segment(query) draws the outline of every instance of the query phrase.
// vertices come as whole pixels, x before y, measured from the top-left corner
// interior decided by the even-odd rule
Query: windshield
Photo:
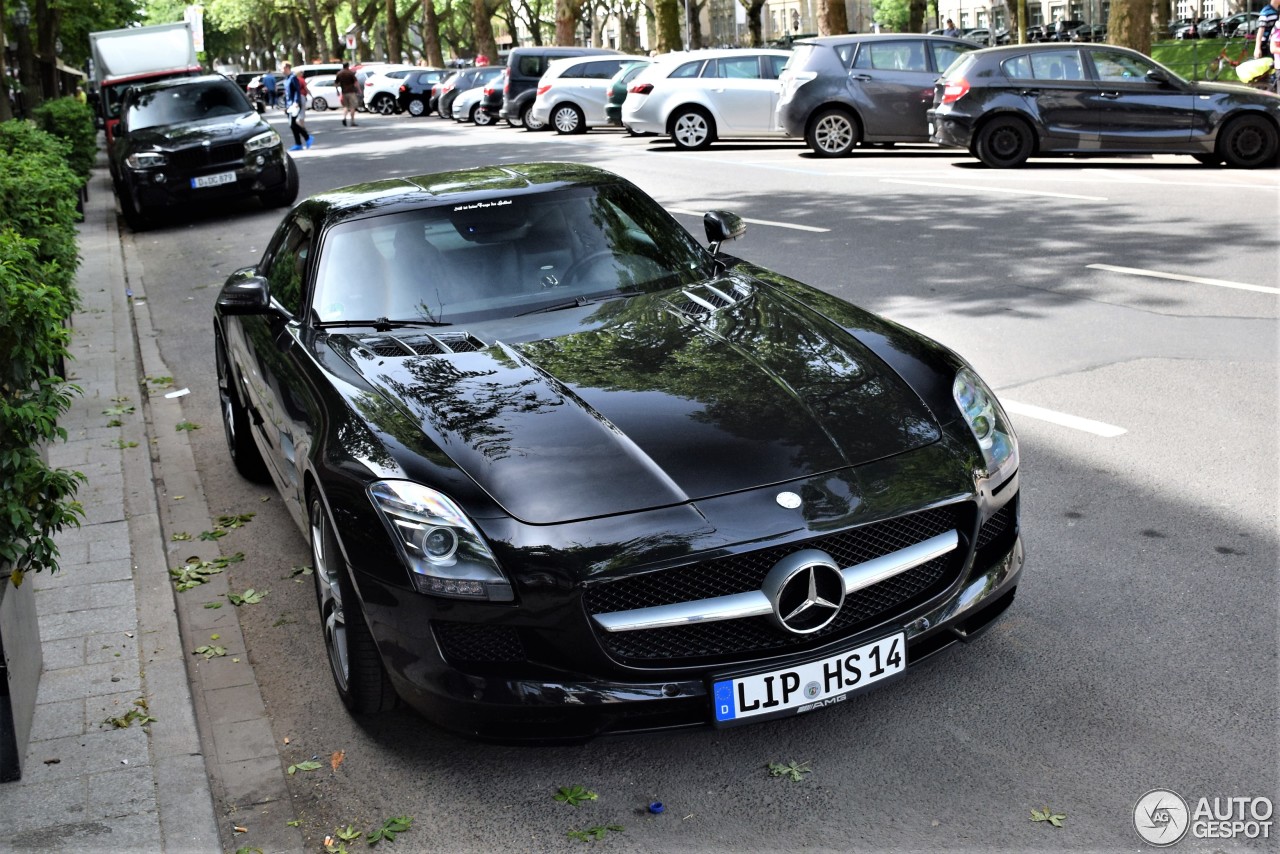
[[[517,316],[541,309],[637,292],[649,292],[691,283],[709,274],[711,256],[655,202],[615,184],[446,205],[339,224],[327,233],[321,253],[312,308],[317,321],[329,323],[379,320],[448,323]]]
[[[129,128],[134,131],[221,116],[236,115],[253,111],[245,97],[231,81],[223,80],[158,88],[137,93],[129,104],[126,119]]]

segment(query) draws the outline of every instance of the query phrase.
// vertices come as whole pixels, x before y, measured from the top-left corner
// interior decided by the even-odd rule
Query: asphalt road
[[[258,513],[221,543],[248,556],[231,570],[233,587],[271,590],[264,603],[238,611],[285,765],[345,749],[341,767],[288,778],[301,828],[315,846],[338,825],[372,826],[395,814],[416,818],[397,851],[554,851],[582,847],[566,831],[616,823],[625,829],[591,846],[616,851],[915,850],[1140,850],[1133,805],[1148,790],[1167,787],[1187,798],[1277,796],[1277,355],[1279,174],[1205,168],[1186,157],[1037,161],[1020,171],[989,171],[963,153],[906,147],[820,161],[792,142],[725,144],[693,154],[610,130],[571,138],[402,117],[362,117],[360,128],[342,128],[333,112],[309,116],[317,147],[296,157],[305,193],[380,177],[524,160],[583,161],[621,172],[669,207],[701,239],[700,213],[715,206],[750,217],[747,235],[728,249],[920,329],[965,354],[1008,403],[1022,443],[1026,569],[1016,603],[980,641],[929,660],[891,686],[801,718],[744,728],[606,739],[571,747],[516,748],[472,743],[440,732],[409,711],[355,721],[332,691],[310,584],[288,580],[290,567],[310,562],[305,542],[271,492],[239,479],[228,462],[219,425],[210,329],[212,303],[226,274],[257,259],[281,215],[247,203],[135,235],[163,356],[185,397],[196,458],[212,513]],[[557,788],[572,783],[597,791],[599,799],[576,808],[552,800]],[[1275,841],[1186,840],[1181,848],[1259,850]],[[766,763],[794,761],[813,767],[799,783],[768,776]],[[1067,817],[1061,830],[1029,819],[1043,805]],[[643,810],[654,799],[667,804],[661,816]],[[1152,271],[1175,278],[1138,275],[1113,268]]]

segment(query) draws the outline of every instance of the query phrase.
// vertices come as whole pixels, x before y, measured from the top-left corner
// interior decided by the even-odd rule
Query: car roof
[[[605,170],[581,164],[558,162],[530,162],[478,167],[406,177],[391,178],[333,189],[311,196],[298,206],[302,213],[322,222],[326,226],[349,220],[432,207],[481,203],[487,200],[542,193],[578,186],[597,186],[623,183],[623,179]]]
[[[792,52],[786,49],[762,47],[758,48],[729,48],[699,49],[691,51],[675,51],[651,57],[651,64],[655,65],[697,60],[747,55],[768,55],[789,56]]]
[[[868,42],[880,40],[921,39],[929,41],[964,42],[965,39],[938,34],[920,33],[857,33],[838,35],[808,37],[796,40],[795,45],[812,44],[828,46],[858,42]]]

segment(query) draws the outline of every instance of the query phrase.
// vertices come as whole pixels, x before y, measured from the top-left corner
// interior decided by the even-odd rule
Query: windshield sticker
[[[464,205],[455,206],[453,209],[454,212],[469,210],[507,206],[513,204],[513,200],[507,199],[490,202],[488,201],[480,201]]]

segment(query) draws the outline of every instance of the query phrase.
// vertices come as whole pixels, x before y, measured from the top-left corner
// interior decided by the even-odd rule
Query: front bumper
[[[568,669],[550,674],[544,666],[534,679],[512,674],[519,667],[462,668],[451,664],[447,646],[429,625],[435,619],[405,619],[402,608],[413,594],[363,575],[359,581],[369,623],[377,638],[392,681],[401,697],[430,720],[446,728],[473,737],[503,741],[578,741],[602,734],[703,726],[713,723],[710,676],[738,669],[758,669],[759,659],[737,664],[682,668],[665,673],[636,669],[634,681],[620,668],[614,677],[594,677]],[[767,659],[769,668],[786,668],[835,655],[897,630],[906,634],[908,667],[958,641],[970,641],[995,621],[1013,601],[1024,560],[1022,539],[1016,525],[989,546],[974,549],[972,562],[943,593],[904,613],[818,648]],[[563,622],[573,621],[568,611]]]
[[[255,161],[255,154],[235,164],[210,165],[189,171],[162,167],[131,172],[131,182],[139,207],[158,208],[190,205],[212,200],[260,194],[280,189],[287,182],[287,172],[282,153],[278,151],[264,157],[264,163],[259,166]],[[234,181],[209,187],[193,187],[193,180],[202,176],[235,173]]]

